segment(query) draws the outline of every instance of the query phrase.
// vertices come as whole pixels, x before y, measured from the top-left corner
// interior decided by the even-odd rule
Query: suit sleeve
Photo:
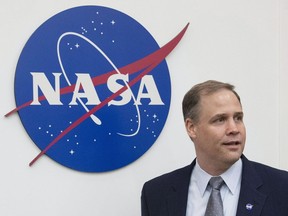
[[[142,189],[141,198],[141,216],[149,216],[148,207],[146,198],[145,189],[145,183]]]

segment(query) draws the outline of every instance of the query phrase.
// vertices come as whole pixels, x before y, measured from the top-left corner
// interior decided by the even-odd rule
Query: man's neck
[[[202,170],[203,170],[212,176],[219,176],[228,170],[236,161],[234,163],[230,164],[216,163],[218,162],[212,163],[207,163],[203,162],[197,158],[197,162]]]

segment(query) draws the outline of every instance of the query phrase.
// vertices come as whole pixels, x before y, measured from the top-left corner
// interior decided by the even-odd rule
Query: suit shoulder
[[[186,206],[187,200],[188,190],[190,179],[191,174],[193,167],[193,162],[191,165],[184,167],[162,175],[157,177],[150,180],[145,183],[142,189],[141,198],[141,207],[143,215],[168,215],[167,208],[167,200],[173,199],[172,203],[176,202],[180,205],[181,202],[183,206]]]
[[[192,165],[187,165],[189,166],[186,166],[164,174],[154,178],[148,181],[143,185],[147,187],[151,187],[158,186],[156,187],[174,184],[178,182],[188,181],[189,184],[191,174],[193,167]]]
[[[263,176],[264,176],[269,179],[272,179],[273,181],[277,179],[278,181],[280,180],[285,181],[288,185],[288,172],[284,170],[278,169],[264,164],[252,161],[251,160],[251,164],[254,166],[257,173]]]

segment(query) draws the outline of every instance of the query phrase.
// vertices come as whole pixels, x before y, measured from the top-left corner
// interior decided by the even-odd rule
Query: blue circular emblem
[[[52,17],[42,24],[30,37],[22,51],[17,65],[15,77],[15,95],[17,107],[21,107],[18,112],[24,128],[41,152],[60,164],[75,170],[87,172],[101,172],[114,170],[130,164],[144,154],[154,143],[162,131],[169,111],[171,95],[171,83],[168,69],[165,59],[155,54],[160,48],[149,32],[140,24],[128,15],[113,9],[99,6],[81,6],[64,11]]]

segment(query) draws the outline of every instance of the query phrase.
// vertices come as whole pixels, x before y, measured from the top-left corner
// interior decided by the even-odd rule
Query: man
[[[229,84],[216,81],[206,81],[195,86],[187,92],[184,97],[182,105],[185,124],[187,132],[194,144],[196,154],[196,158],[190,165],[167,174],[161,176],[147,182],[143,185],[141,200],[142,216],[204,216],[208,215],[219,216],[288,216],[288,172],[283,171],[250,161],[242,154],[245,146],[246,134],[245,126],[243,120],[243,111],[239,95],[234,90],[234,86]],[[214,188],[213,182],[216,178],[219,181],[218,188]]]

